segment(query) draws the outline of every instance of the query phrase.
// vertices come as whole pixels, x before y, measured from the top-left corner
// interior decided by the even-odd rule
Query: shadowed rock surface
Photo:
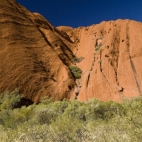
[[[105,22],[87,27],[80,27],[75,29],[71,27],[61,26],[56,28],[51,25],[44,17],[37,13],[32,13],[15,1],[7,0],[0,0],[0,79],[0,92],[11,91],[18,88],[25,98],[37,102],[39,101],[41,97],[46,96],[52,97],[56,100],[61,100],[65,98],[71,99],[76,98],[79,100],[85,101],[94,97],[98,98],[104,101],[111,100],[120,101],[125,98],[136,97],[142,95],[142,66],[141,68],[142,60],[142,23],[130,20],[121,20]],[[78,66],[82,71],[81,78],[76,80],[68,67],[73,65]],[[76,56],[77,59],[73,60]]]
[[[11,91],[18,87],[19,91],[26,96],[24,97],[33,101],[39,101],[40,97],[47,96],[52,97],[57,100],[61,100],[65,98],[70,98],[74,93],[76,87],[74,79],[69,70],[67,65],[71,64],[71,59],[73,58],[73,54],[66,44],[70,45],[72,48],[73,44],[69,41],[57,30],[46,20],[39,14],[33,14],[22,6],[15,2],[10,0],[0,0],[0,46],[0,91],[3,92],[7,90]]]

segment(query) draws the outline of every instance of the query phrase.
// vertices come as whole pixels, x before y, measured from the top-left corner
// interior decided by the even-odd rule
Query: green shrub
[[[107,102],[105,102],[100,104],[98,108],[96,109],[96,113],[98,116],[99,117],[102,119],[108,120],[108,119],[112,118],[116,115],[122,116],[124,114],[124,110],[122,106],[119,104],[115,102],[111,101]]]
[[[79,57],[74,57],[71,61],[74,63],[78,63],[82,61],[84,58],[83,57],[77,58]]]
[[[72,117],[66,117],[68,116],[64,117],[57,118],[55,122],[50,125],[49,136],[50,134],[50,141],[55,142],[59,141],[62,142],[83,142],[86,136],[85,133],[86,132],[84,124],[79,119]]]
[[[85,115],[86,109],[85,105],[86,106],[84,103],[74,100],[70,102],[69,101],[68,106],[65,110],[63,114],[63,116],[64,116],[74,117],[75,119],[75,117],[82,120],[85,120]]]
[[[12,92],[7,92],[0,94],[0,111],[6,109],[12,109],[19,101],[20,103],[20,101],[22,97],[19,93],[19,91],[20,90],[16,89]]]
[[[49,124],[55,121],[58,116],[62,115],[62,114],[64,111],[68,106],[68,101],[65,100],[61,101],[54,101],[51,99],[50,98],[48,102],[48,100],[43,101],[42,100],[40,104],[36,105],[36,110],[35,108],[34,115],[36,116],[32,117],[35,119],[33,120],[40,124]],[[43,100],[45,97],[42,98],[42,99]]]
[[[81,77],[81,73],[75,72],[72,74],[74,75],[76,79],[80,79]]]
[[[126,141],[130,142],[132,141],[141,142],[142,138],[142,102],[142,97],[135,99],[124,101],[120,104],[112,101],[107,102],[103,102],[96,99],[93,99],[86,102],[80,102],[76,100],[68,101],[67,100],[61,101],[54,101],[48,100],[42,101],[38,104],[33,104],[28,107],[24,106],[20,108],[13,108],[13,102],[17,102],[17,95],[13,95],[14,98],[1,96],[2,100],[0,100],[0,138],[1,142],[16,142],[28,141],[33,142],[47,142],[45,141],[54,142],[58,141],[69,142],[93,142],[98,141],[102,142],[107,141],[112,142],[116,141],[121,142]],[[9,105],[5,102],[10,102],[10,105]]]
[[[41,98],[40,103],[45,104],[43,105],[47,105],[54,102],[54,98],[49,98],[49,96],[45,96]]]
[[[95,47],[95,51],[98,51],[102,45],[102,43],[101,43]]]
[[[38,122],[36,123],[43,124],[47,123],[48,124],[56,120],[56,119],[58,115],[58,113],[57,112],[53,112],[55,111],[49,108],[42,108],[35,111],[35,115],[34,119]]]
[[[34,112],[32,107],[30,107],[22,106],[21,108],[17,108],[12,111],[13,113],[12,114],[14,118],[15,122],[19,123],[17,124],[22,123],[29,120],[33,117]]]
[[[81,77],[82,72],[81,69],[76,66],[69,66],[69,68],[73,74],[76,79],[82,78]]]

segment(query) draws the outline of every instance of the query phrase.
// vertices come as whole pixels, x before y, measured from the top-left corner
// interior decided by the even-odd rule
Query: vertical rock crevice
[[[105,79],[108,83],[111,89],[111,87],[110,83],[103,71],[102,62],[102,51],[100,51],[100,62],[99,60],[100,67],[100,71]]]
[[[120,28],[116,29],[117,27],[113,27],[116,28],[114,29],[114,33],[112,43],[112,50],[110,52],[112,59],[111,58],[110,63],[114,71],[115,75],[116,84],[119,86],[119,80],[117,76],[118,65],[119,59],[119,51],[120,37],[120,32],[119,34],[120,29],[118,29]]]
[[[129,30],[129,23],[131,22],[128,22],[126,28],[126,48],[127,46],[129,56],[130,64],[132,68],[133,73],[135,80],[136,85],[139,92],[139,95],[142,96],[142,92],[140,86],[139,77],[138,77],[136,69],[131,56],[130,51],[130,43],[129,39],[130,41]]]

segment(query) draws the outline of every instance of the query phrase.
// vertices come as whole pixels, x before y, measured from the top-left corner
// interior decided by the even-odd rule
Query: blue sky
[[[140,21],[142,22],[142,0],[16,0],[16,1],[24,6],[32,12],[37,12],[43,15],[50,23],[56,27],[57,26],[69,26],[74,27],[85,26],[89,26],[93,24],[97,24],[103,21],[115,20],[120,19],[129,19],[133,20]]]

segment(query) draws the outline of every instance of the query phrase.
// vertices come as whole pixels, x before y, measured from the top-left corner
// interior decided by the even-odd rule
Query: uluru
[[[46,96],[56,99],[54,100],[75,99],[82,101],[86,101],[94,97],[100,100],[105,101],[113,100],[119,102],[124,99],[142,96],[142,23],[133,20],[125,19],[127,20],[117,19],[119,20],[104,21],[99,24],[95,24],[90,26],[74,28],[67,26],[61,26],[55,27],[39,13],[33,13],[18,3],[14,0],[0,0],[0,92],[13,91],[16,87],[25,98],[34,102],[39,102],[42,97]]]

